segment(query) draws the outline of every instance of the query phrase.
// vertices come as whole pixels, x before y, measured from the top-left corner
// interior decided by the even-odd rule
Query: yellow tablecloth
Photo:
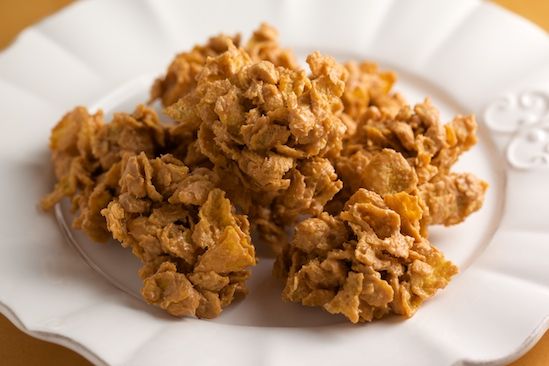
[[[35,339],[21,332],[4,317],[0,315],[0,365],[6,366],[27,365],[61,366],[66,365],[77,366],[90,364],[85,359],[75,353],[60,346]],[[71,0],[0,0],[0,49],[8,45],[21,29],[52,13],[71,2]],[[549,0],[493,0],[527,18],[549,31]],[[549,366],[549,331],[533,349],[512,365],[514,366]]]

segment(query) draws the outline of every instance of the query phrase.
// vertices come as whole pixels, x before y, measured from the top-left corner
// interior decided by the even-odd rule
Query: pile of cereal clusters
[[[458,269],[428,240],[428,227],[435,224],[456,225],[481,207],[488,184],[471,174],[450,171],[460,155],[476,143],[476,123],[473,116],[458,116],[445,125],[428,99],[412,107],[392,87],[396,79],[395,73],[380,71],[375,64],[350,62],[342,64],[316,51],[306,58],[310,73],[300,68],[291,52],[279,46],[277,31],[264,23],[242,47],[239,36],[215,35],[205,45],[177,55],[162,78],[152,85],[150,104],[159,100],[174,124],[161,124],[154,110],[140,104],[132,114],[118,113],[106,124],[101,112],[92,115],[81,106],[66,114],[53,130],[50,145],[57,182],[54,191],[43,199],[42,206],[48,210],[64,197],[70,197],[75,215],[73,224],[98,242],[114,238],[141,260],[142,296],[149,302],[176,316],[217,317],[236,297],[247,292],[245,283],[256,260],[250,232],[258,233],[257,245],[268,245],[277,257],[273,273],[284,281],[283,299],[346,316],[353,323],[370,321],[391,313],[411,316],[421,303],[447,284]]]

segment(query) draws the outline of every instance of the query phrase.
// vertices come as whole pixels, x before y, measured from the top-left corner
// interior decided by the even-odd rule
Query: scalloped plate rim
[[[65,335],[52,329],[47,331],[43,330],[34,330],[20,320],[17,310],[0,301],[0,312],[5,316],[19,329],[25,333],[39,339],[47,341],[64,346],[80,354],[94,364],[107,365],[108,363],[84,345]],[[544,317],[521,344],[518,348],[513,350],[507,355],[497,359],[486,361],[480,361],[470,360],[465,357],[455,361],[454,365],[468,364],[483,365],[494,365],[504,363],[508,363],[514,361],[529,351],[537,342],[549,328],[549,314]],[[64,13],[70,8],[80,6],[80,2],[75,2],[57,12],[30,26],[21,31],[13,41],[2,53],[13,48],[20,40],[21,35],[38,24],[42,23],[46,20],[50,21],[55,20],[58,14]],[[497,4],[490,3],[491,6],[501,9],[519,19],[532,28],[547,35],[543,29],[534,23],[517,15]],[[79,250],[77,250],[79,256],[83,258],[86,263],[88,262],[84,254]],[[479,0],[480,3],[485,1]]]

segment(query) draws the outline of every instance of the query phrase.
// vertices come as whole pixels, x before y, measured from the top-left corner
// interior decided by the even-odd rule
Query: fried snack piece
[[[341,155],[334,159],[337,173],[345,187],[327,209],[333,213],[338,213],[347,199],[359,188],[365,188],[382,195],[403,191],[420,196],[425,210],[423,217],[424,226],[428,224],[438,224],[451,225],[459,223],[482,206],[487,183],[469,174],[460,174],[450,173],[451,168],[462,153],[470,149],[476,142],[476,132],[477,126],[473,116],[458,116],[445,125],[441,123],[438,111],[434,107],[428,99],[417,105],[413,109],[407,106],[403,108],[393,117],[375,107],[369,107],[363,115],[354,134],[345,141]]]
[[[309,215],[316,216],[322,212],[325,204],[332,199],[335,195],[342,187],[342,183],[338,178],[332,165],[328,159],[316,157],[315,158],[299,161],[297,166],[289,172],[288,176],[290,181],[289,187],[273,200],[272,208],[275,216],[274,220],[286,224],[290,224],[294,222],[299,215]]]
[[[338,178],[332,165],[328,159],[316,157],[299,162],[297,166],[287,174],[291,182],[288,188],[276,197],[270,205],[253,205],[251,213],[252,221],[255,229],[264,243],[268,243],[274,254],[278,254],[287,243],[288,235],[292,225],[300,219],[306,216],[317,216],[323,211],[324,207],[342,187],[342,183]]]
[[[337,166],[339,170],[339,175],[349,189],[353,193],[360,188],[365,188],[373,191],[381,195],[403,191],[411,193],[417,188],[418,178],[413,168],[403,155],[391,149],[384,148],[376,151],[369,151],[361,150],[347,158],[343,157]]]
[[[279,39],[278,31],[270,25],[266,23],[261,23],[258,29],[254,31],[252,36],[245,46],[246,52],[250,55],[251,59],[257,62],[263,60],[273,63],[274,65],[292,69],[299,69],[298,65],[292,50],[280,47],[278,37]]]
[[[349,137],[355,134],[358,122],[369,108],[375,106],[385,114],[393,116],[397,114],[400,109],[406,105],[405,100],[401,94],[393,92],[391,90],[397,78],[395,73],[391,71],[380,71],[377,65],[367,61],[363,61],[359,63],[355,61],[350,61],[344,64],[349,74],[342,97],[344,108],[344,112],[342,118],[347,127],[345,138]]]
[[[157,157],[165,146],[166,126],[161,125],[154,111],[140,105],[132,115],[116,113],[111,123],[105,125],[101,112],[91,116],[85,109],[80,107],[67,114],[53,130],[50,144],[56,174],[59,180],[53,192],[42,200],[43,209],[48,209],[65,196],[72,198],[73,208],[79,212],[74,221],[76,227],[82,229],[94,240],[103,241],[113,237],[132,250],[144,263],[140,274],[144,280],[143,295],[148,302],[155,304],[177,316],[191,315],[206,318],[218,316],[222,308],[230,304],[235,296],[246,291],[244,282],[249,275],[248,267],[255,264],[255,256],[249,233],[249,224],[245,216],[234,214],[232,206],[222,191],[216,188],[219,182],[217,175],[209,169],[198,167],[191,171],[179,160],[169,154]]]
[[[469,173],[454,173],[452,172],[447,175],[437,177],[431,181],[420,186],[419,189],[419,195],[425,203],[428,209],[426,215],[427,224],[441,224],[447,226],[459,224],[468,216],[481,208],[488,185],[486,182]]]
[[[304,72],[276,66],[268,61],[253,62],[245,51],[231,46],[229,50],[217,57],[209,59],[200,75],[196,89],[166,109],[167,114],[179,123],[178,129],[197,134],[201,152],[217,165],[227,166],[234,162],[251,180],[250,184],[259,189],[275,190],[287,188],[289,183],[281,177],[294,165],[293,160],[335,154],[341,149],[341,140],[345,127],[338,116],[343,107],[340,98],[343,91],[346,71],[332,59],[314,52],[307,58],[312,71],[311,79]]]
[[[250,214],[253,222],[257,216],[261,223],[258,227],[266,227],[264,217],[274,220],[268,227],[278,226],[276,231],[280,232],[300,214],[318,214],[324,205],[342,187],[328,158],[338,154],[345,127],[339,117],[343,107],[340,97],[345,87],[346,70],[332,59],[314,52],[306,59],[311,69],[311,76],[307,77],[304,71],[278,67],[268,61],[254,62],[245,50],[230,46],[228,51],[207,61],[197,80],[197,87],[166,110],[168,115],[178,122],[177,130],[179,135],[196,136],[200,153],[208,158],[223,182],[223,187],[233,202],[245,212]],[[190,160],[188,154],[183,160]]]
[[[389,194],[384,198],[371,191],[360,189],[346,203],[343,211],[336,218],[324,212],[317,217],[304,220],[297,225],[291,243],[277,259],[275,273],[285,280],[283,299],[309,306],[318,306],[333,314],[342,314],[353,323],[372,321],[390,313],[411,316],[424,301],[435,294],[437,290],[445,287],[453,275],[457,273],[457,267],[443,257],[442,253],[421,236],[418,229],[422,211],[417,198],[404,192]]]
[[[402,154],[414,168],[417,174],[420,184],[427,182],[437,175],[445,175],[463,152],[469,150],[477,141],[476,136],[477,126],[474,116],[457,116],[450,122],[446,124],[441,123],[438,111],[427,98],[423,103],[418,104],[413,107],[405,106],[394,116],[388,115],[376,107],[370,107],[363,115],[357,126],[355,134],[350,138],[342,152],[342,156],[348,157],[361,150],[376,151],[385,148],[390,148]]]
[[[120,176],[120,161],[123,155],[142,152],[151,158],[164,146],[164,128],[160,123],[155,112],[140,104],[132,114],[120,113],[115,114],[111,123],[105,124],[102,112],[91,115],[84,107],[78,107],[66,114],[53,129],[50,141],[54,171],[58,181],[53,191],[41,201],[42,209],[49,210],[65,196],[71,198],[74,211],[78,211],[73,223],[75,227],[84,230],[93,240],[104,241],[110,237],[100,212],[117,193]]]
[[[373,63],[365,61],[358,63],[354,61],[350,61],[344,64],[349,73],[349,76],[345,86],[345,91],[342,97],[344,105],[344,112],[355,121],[359,120],[369,107],[375,106],[387,114],[396,114],[400,108],[404,106],[404,100],[400,94],[390,92],[397,78],[395,73],[391,71],[380,71],[377,65]]]
[[[144,281],[142,294],[146,301],[163,309],[175,316],[195,316],[201,318],[212,318],[218,316],[224,307],[230,304],[236,295],[246,293],[245,281],[249,276],[249,267],[255,265],[255,253],[249,234],[249,224],[245,216],[234,214],[234,209],[222,190],[215,188],[218,179],[212,171],[201,167],[191,171],[181,162],[169,155],[149,160],[144,154],[125,156],[121,166],[120,195],[111,201],[101,213],[106,219],[108,229],[114,238],[121,242],[124,247],[131,247],[133,253],[140,258],[143,264],[140,274]]]
[[[193,89],[196,85],[196,77],[201,71],[208,57],[214,57],[226,51],[229,43],[233,43],[237,45],[240,43],[240,35],[231,36],[220,34],[210,38],[205,45],[195,45],[190,51],[177,54],[170,64],[164,76],[156,79],[150,91],[150,102],[159,98],[164,106],[168,106],[174,103],[181,97]]]
[[[178,54],[170,64],[164,77],[157,78],[151,89],[150,100],[160,99],[164,106],[169,106],[188,93],[196,86],[196,79],[204,67],[208,58],[217,56],[228,50],[228,44],[240,45],[240,35],[229,36],[222,34],[210,38],[205,45],[195,45],[191,51]],[[277,66],[295,69],[299,68],[291,50],[279,48],[278,40],[278,33],[276,29],[266,23],[262,23],[245,46],[245,50],[254,61],[266,60]]]

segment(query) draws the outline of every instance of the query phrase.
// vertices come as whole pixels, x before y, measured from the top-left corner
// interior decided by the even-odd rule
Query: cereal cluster
[[[57,183],[53,192],[44,198],[41,205],[48,210],[64,197],[70,197],[75,215],[73,224],[98,242],[115,238],[142,261],[143,299],[176,316],[215,317],[240,294],[246,294],[245,282],[256,260],[254,245],[268,245],[277,257],[273,273],[284,282],[283,299],[322,308],[333,314],[342,314],[353,323],[370,321],[391,313],[411,316],[422,303],[446,285],[458,270],[428,239],[429,224],[456,225],[481,207],[488,184],[473,175],[450,170],[461,154],[476,144],[476,123],[473,116],[458,116],[444,125],[429,99],[410,107],[402,95],[391,91],[397,76],[365,61],[341,64],[317,51],[307,56],[308,73],[300,67],[291,51],[279,47],[277,30],[263,23],[247,43],[241,45],[240,36],[217,35],[204,44],[176,56],[165,74],[152,85],[150,104],[159,101],[174,124],[161,123],[153,109],[140,104],[132,114],[118,113],[107,124],[101,112],[91,114],[81,106],[66,114],[53,130],[50,145]],[[252,244],[251,231],[261,238]]]

